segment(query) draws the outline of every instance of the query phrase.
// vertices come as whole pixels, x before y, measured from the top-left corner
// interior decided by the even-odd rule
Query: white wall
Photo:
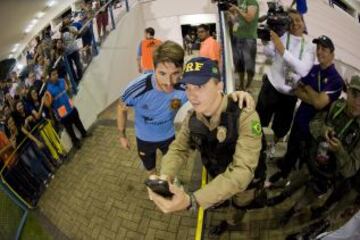
[[[171,40],[176,42],[182,44],[181,24],[187,24],[190,18],[192,18],[191,22],[204,23],[200,21],[205,21],[216,22],[216,17],[217,9],[215,4],[212,4],[210,0],[181,0],[183,1],[175,0],[158,0],[141,3],[145,23],[147,27],[151,26],[155,29],[157,38],[164,40]]]

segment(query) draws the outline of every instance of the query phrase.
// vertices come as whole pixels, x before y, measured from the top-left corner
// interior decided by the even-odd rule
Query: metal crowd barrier
[[[24,167],[15,170],[18,171],[12,171],[18,166],[20,166],[22,160],[20,158],[23,149],[29,146],[29,139],[26,137],[6,159],[10,161],[5,161],[0,170],[0,239],[19,239],[22,230],[28,214],[28,210],[35,207],[34,203],[25,198],[21,193],[16,191],[14,186],[7,180],[9,176],[12,182],[18,184],[27,179],[26,174],[23,174]],[[60,160],[60,157],[58,153],[66,155],[64,148],[60,145],[60,140],[54,129],[49,121],[43,120],[34,127],[30,132],[39,136],[47,149],[51,154],[54,159]],[[21,186],[22,189],[26,189],[27,186]]]

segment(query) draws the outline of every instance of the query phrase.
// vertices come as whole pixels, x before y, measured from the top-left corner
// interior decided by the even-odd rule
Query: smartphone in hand
[[[160,179],[148,179],[144,182],[147,187],[148,187],[154,192],[164,197],[165,198],[170,198],[174,195],[173,194],[171,191],[170,193],[168,181]]]

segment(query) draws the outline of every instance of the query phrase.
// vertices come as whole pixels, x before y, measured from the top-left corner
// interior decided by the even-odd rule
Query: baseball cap
[[[354,77],[353,75],[350,81],[349,88],[358,90],[359,92],[360,90],[360,76],[356,75]]]
[[[221,81],[220,77],[220,73],[216,62],[208,58],[202,57],[196,57],[188,61],[185,65],[182,79],[178,82],[181,84],[191,84],[200,86],[208,82],[211,78],[215,78]]]
[[[320,37],[313,39],[313,43],[322,45],[323,47],[328,48],[332,51],[331,52],[335,50],[334,44],[333,44],[332,40],[328,37],[324,35],[321,35]]]

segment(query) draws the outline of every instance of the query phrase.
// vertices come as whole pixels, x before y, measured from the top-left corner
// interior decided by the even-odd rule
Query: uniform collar
[[[196,113],[196,116],[198,120],[199,120],[206,125],[209,129],[211,131],[218,127],[220,123],[221,117],[222,112],[225,112],[228,104],[228,100],[227,96],[222,94],[222,100],[220,105],[213,116],[212,115],[208,121],[208,119],[207,117],[200,113]]]

